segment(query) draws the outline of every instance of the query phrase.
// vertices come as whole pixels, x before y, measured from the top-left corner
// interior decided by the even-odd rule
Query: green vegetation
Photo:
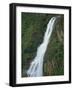
[[[51,18],[51,17],[56,16],[58,16],[58,14],[43,14],[27,13],[22,13],[22,28],[21,26],[22,32],[21,30],[22,34],[21,36],[22,40],[21,46],[22,50],[22,70],[21,74],[22,72],[22,77],[26,77],[26,75],[27,77],[26,72],[30,65],[30,63],[36,55],[37,47],[41,44],[43,40],[44,34],[45,33],[47,24]],[[44,76],[60,75],[63,75],[64,73],[64,47],[63,49],[64,45],[63,46],[64,42],[63,44],[64,40],[64,19],[63,15],[59,15],[62,17],[56,22],[56,24],[51,37],[50,42],[48,45],[48,47],[44,58],[43,71]]]

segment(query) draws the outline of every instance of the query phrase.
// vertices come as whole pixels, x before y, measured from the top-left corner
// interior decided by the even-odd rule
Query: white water
[[[31,63],[29,69],[27,71],[27,75],[31,77],[43,76],[43,62],[45,53],[47,49],[47,47],[49,43],[50,39],[54,26],[55,21],[57,17],[52,17],[47,25],[47,27],[46,31],[44,35],[43,41],[37,49],[37,53],[35,57]]]

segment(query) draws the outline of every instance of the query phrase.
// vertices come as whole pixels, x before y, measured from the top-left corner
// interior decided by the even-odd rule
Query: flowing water
[[[27,76],[32,77],[44,76],[43,75],[43,62],[45,53],[47,49],[47,47],[49,43],[50,39],[54,26],[55,22],[57,18],[58,17],[52,17],[48,23],[47,26],[46,31],[44,35],[43,41],[39,46],[37,49],[37,52],[35,57],[31,63],[29,69],[27,71]]]

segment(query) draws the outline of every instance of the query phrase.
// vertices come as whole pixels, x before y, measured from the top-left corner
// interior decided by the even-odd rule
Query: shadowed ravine
[[[44,76],[43,75],[43,64],[45,53],[47,49],[48,43],[49,45],[50,38],[52,34],[53,29],[55,25],[55,21],[57,20],[59,16],[55,17],[52,17],[48,23],[47,26],[46,31],[43,38],[43,42],[41,43],[37,49],[37,52],[35,57],[31,63],[29,68],[26,73],[27,73],[27,76],[32,77]]]

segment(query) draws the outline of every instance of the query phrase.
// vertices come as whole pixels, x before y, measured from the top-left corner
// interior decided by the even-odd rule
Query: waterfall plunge
[[[58,17],[52,17],[47,25],[47,27],[46,31],[44,35],[43,41],[37,49],[37,53],[35,57],[31,63],[29,69],[27,71],[27,75],[31,77],[34,77],[43,76],[43,62],[45,53],[50,40],[50,39],[53,29],[55,21],[57,18]]]

